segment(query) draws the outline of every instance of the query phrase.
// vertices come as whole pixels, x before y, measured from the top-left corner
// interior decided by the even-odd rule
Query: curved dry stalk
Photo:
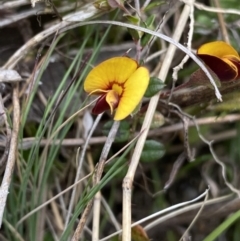
[[[142,126],[142,130],[146,130],[140,138],[139,138],[132,156],[130,165],[127,173],[123,181],[123,221],[122,228],[123,226],[122,241],[131,241],[131,198],[132,184],[138,164],[143,147],[147,136],[148,131],[152,122],[152,119],[156,109],[158,102],[159,94],[151,98],[149,106]],[[168,72],[173,58],[176,50],[176,46],[170,45],[168,49],[164,60],[158,77],[164,82],[166,78]],[[180,17],[179,21],[173,36],[174,41],[179,41],[188,19],[190,11],[190,7],[187,5],[185,5]]]
[[[149,230],[166,221],[181,214],[185,213],[191,210],[194,210],[201,207],[203,204],[203,202],[205,206],[212,204],[222,202],[220,201],[225,201],[234,196],[230,194],[222,197],[213,199],[206,201],[195,203],[177,210],[155,220],[146,225],[144,228],[146,231]],[[204,197],[207,193],[208,191],[207,189],[204,193],[204,196],[201,193],[201,198]],[[172,208],[176,205],[173,206],[169,208]],[[162,210],[165,211],[165,210],[166,209]],[[191,201],[193,201],[192,199]],[[159,214],[158,216],[160,216]]]
[[[138,26],[131,24],[124,23],[115,21],[91,21],[81,22],[88,18],[95,16],[98,12],[98,14],[103,13],[92,9],[93,5],[90,5],[85,14],[84,9],[76,13],[66,16],[60,24],[54,26],[40,33],[31,39],[22,47],[16,52],[13,55],[3,67],[4,68],[14,68],[17,63],[23,58],[30,49],[36,45],[49,36],[53,34],[58,30],[58,33],[62,33],[70,29],[86,25],[103,24],[114,25],[128,28],[133,29],[144,32],[164,40],[170,43],[178,48],[191,57],[199,66],[206,75],[214,89],[216,98],[220,101],[222,101],[222,97],[214,80],[207,68],[194,54],[181,44],[177,41],[161,33],[156,32],[143,27]]]
[[[13,106],[13,126],[11,139],[10,144],[8,157],[5,171],[0,189],[0,227],[1,227],[3,216],[4,211],[6,203],[8,192],[12,177],[13,170],[15,166],[16,155],[18,144],[18,136],[20,124],[20,107],[18,95],[19,93],[19,86],[20,85],[16,84],[13,89],[13,94],[12,98]]]
[[[195,62],[202,70],[205,73],[214,89],[215,94],[216,98],[220,101],[222,101],[222,96],[211,74],[203,62],[202,62],[189,50],[188,49],[173,38],[167,36],[161,33],[153,31],[149,29],[131,24],[114,21],[88,21],[90,22],[79,23],[75,25],[65,27],[67,28],[58,32],[63,33],[61,32],[68,30],[66,29],[71,29],[78,26],[88,25],[99,24],[106,24],[119,26],[137,30],[155,36],[168,42],[181,50],[192,58]],[[76,21],[77,20],[71,19],[68,20],[72,21]],[[164,62],[167,61],[166,59]],[[180,28],[181,30],[181,25]]]

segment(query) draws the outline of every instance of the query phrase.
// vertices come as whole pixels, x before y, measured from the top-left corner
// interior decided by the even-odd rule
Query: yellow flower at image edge
[[[201,58],[205,63],[218,77],[220,81],[228,81],[235,80],[240,78],[240,58],[238,53],[233,47],[226,43],[222,41],[216,41],[214,42],[206,43],[199,48],[197,52],[197,56]]]
[[[87,93],[96,95],[100,95],[100,97],[92,110],[93,114],[99,114],[105,111],[110,109],[112,114],[115,108],[116,112],[114,116],[114,120],[121,120],[125,118],[132,113],[137,106],[141,100],[148,86],[150,77],[148,69],[144,67],[138,65],[136,61],[130,58],[126,57],[114,57],[103,62],[98,65],[89,72],[84,83],[84,89]]]

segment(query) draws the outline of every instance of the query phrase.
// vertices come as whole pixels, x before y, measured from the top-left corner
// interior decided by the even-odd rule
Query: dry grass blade
[[[81,155],[78,162],[78,167],[74,183],[76,183],[78,180],[80,176],[80,173],[82,169],[82,165],[84,160],[84,157],[86,153],[88,145],[93,133],[97,126],[102,116],[103,115],[98,115],[98,116],[95,121],[88,135],[82,150],[81,153]],[[65,228],[66,228],[69,221],[72,210],[73,209],[73,205],[76,193],[76,186],[75,186],[72,191],[72,192],[69,204],[67,215],[65,222]]]
[[[226,43],[230,44],[230,42],[228,32],[226,26],[226,22],[225,24],[224,18],[222,13],[219,12],[217,13],[218,17],[219,23],[221,30],[223,39]],[[220,4],[219,0],[215,0],[213,1],[215,6],[219,9],[220,8]]]
[[[18,84],[16,84],[13,89],[13,97],[12,95],[13,101],[13,126],[10,144],[8,157],[7,159],[7,163],[4,175],[0,189],[0,226],[1,226],[5,207],[7,199],[9,187],[11,182],[13,170],[15,166],[15,163],[17,151],[18,141],[18,137],[20,122],[20,114],[19,93],[19,88]]]
[[[0,174],[3,171],[8,157],[9,149],[11,138],[12,132],[10,128],[10,126],[7,119],[7,115],[5,109],[1,93],[0,96],[0,113],[1,122],[3,121],[5,125],[6,131],[6,141],[5,146],[4,144],[5,149],[2,156],[0,160]]]
[[[110,131],[106,142],[104,146],[100,157],[99,160],[96,172],[95,173],[94,184],[92,185],[95,185],[99,183],[102,175],[105,163],[107,159],[108,154],[116,135],[119,127],[120,122],[115,120]],[[78,241],[81,236],[82,232],[83,229],[86,222],[86,220],[91,210],[93,204],[93,200],[90,200],[87,205],[78,224],[78,225],[71,240],[74,241]]]
[[[210,7],[200,3],[197,2],[193,4],[198,8],[198,9],[210,12],[221,13],[229,14],[233,14],[240,15],[240,11],[235,9],[226,9],[218,8]]]

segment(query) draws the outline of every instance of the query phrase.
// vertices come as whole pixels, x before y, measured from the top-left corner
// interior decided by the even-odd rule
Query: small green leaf
[[[145,143],[141,156],[140,161],[145,162],[153,162],[158,160],[162,157],[164,156],[165,152],[165,148],[163,144],[154,140],[147,140]]]
[[[139,21],[139,17],[134,16],[127,14],[122,15],[127,18],[127,19],[130,23],[138,25],[136,24],[138,24],[140,20]]]
[[[96,8],[100,10],[107,11],[112,10],[112,7],[109,5],[107,0],[97,0],[93,3],[95,7]]]
[[[146,21],[141,24],[141,26],[145,27],[152,30],[155,29],[154,24],[155,19],[155,15],[150,15],[152,16],[148,17]],[[145,33],[141,39],[141,46],[144,47],[148,44],[152,37],[152,35],[148,34]]]
[[[144,34],[144,35],[141,40],[141,47],[144,47],[148,44],[152,37],[152,35],[148,34]]]
[[[140,33],[140,32],[134,29],[132,29],[128,28],[128,32],[129,32],[131,36],[134,41],[137,41],[141,38]]]
[[[130,126],[129,122],[125,121],[121,121],[120,124],[115,140],[117,142],[124,142],[128,140],[130,135]],[[102,131],[104,135],[108,136],[108,134],[110,130],[113,123],[113,121],[108,121],[108,123],[107,121],[103,127],[103,129]]]
[[[141,37],[143,34],[143,33],[135,29],[132,29],[128,28],[128,31],[132,37],[134,41],[138,41]],[[128,22],[129,22],[135,25],[139,25],[138,24],[140,20],[139,17],[133,16],[128,14],[124,14],[124,17],[127,18]]]
[[[155,15],[150,15],[150,17],[148,17],[146,21],[145,22],[145,23],[147,27],[152,29],[153,28],[153,24],[155,19]]]
[[[149,98],[150,97],[154,96],[156,94],[161,90],[163,89],[165,85],[164,84],[159,78],[155,77],[151,77],[150,80],[148,87],[144,95],[144,96]]]

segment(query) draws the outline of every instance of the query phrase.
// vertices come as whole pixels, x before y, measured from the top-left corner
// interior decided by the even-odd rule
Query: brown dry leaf
[[[132,240],[135,241],[150,241],[150,240],[147,235],[147,234],[143,228],[142,226],[138,225],[132,228]]]

